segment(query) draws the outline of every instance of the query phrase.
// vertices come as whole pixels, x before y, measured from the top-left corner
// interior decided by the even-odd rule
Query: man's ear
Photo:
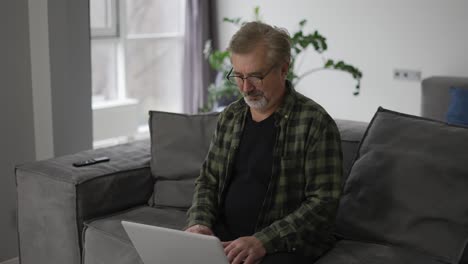
[[[289,67],[290,66],[289,62],[284,62],[282,66],[281,67],[281,78],[282,76],[285,80],[286,78],[288,73]]]

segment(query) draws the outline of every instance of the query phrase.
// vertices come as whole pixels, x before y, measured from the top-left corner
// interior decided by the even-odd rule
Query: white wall
[[[53,127],[52,116],[51,82],[50,77],[49,42],[48,19],[48,12],[47,8],[48,0],[28,0],[29,6],[29,23],[31,66],[31,75],[33,99],[34,113],[35,141],[36,159],[41,160],[54,157]]]
[[[50,75],[54,152],[54,156],[61,156],[92,148],[92,142],[91,69],[89,13],[89,1],[61,0],[48,0],[47,11],[48,16],[49,48]]]
[[[39,0],[28,0],[30,61],[32,90],[33,96],[36,159],[40,160],[77,152],[81,150],[92,148],[92,121],[91,98],[91,73],[89,27],[89,14],[88,1]]]
[[[218,5],[220,46],[226,48],[228,41],[237,28],[227,23],[221,22],[223,17],[237,17],[252,18],[253,7],[258,5],[264,22],[283,27],[293,32],[298,28],[297,23],[304,18],[309,21],[305,29],[306,34],[316,29],[327,38],[329,49],[325,56],[332,58],[341,59],[358,67],[364,74],[361,87],[361,96],[353,96],[354,81],[348,74],[332,71],[319,72],[304,78],[296,89],[323,105],[333,117],[365,121],[370,121],[378,106],[416,115],[420,114],[420,83],[393,80],[393,69],[398,68],[420,70],[423,78],[436,75],[468,76],[468,35],[466,27],[468,23],[468,0],[451,0],[447,1],[433,0],[355,0],[351,1],[335,0],[322,1],[314,0],[235,0],[219,0]],[[321,58],[311,52],[303,60],[301,71],[319,66]]]
[[[0,87],[0,263],[18,256],[16,209],[16,195],[14,170],[15,166],[24,163],[92,148],[91,73],[89,36],[88,1],[60,0],[16,0],[12,1],[0,1],[0,31],[3,37],[0,43],[0,79],[2,83]]]
[[[34,127],[31,82],[28,24],[28,0],[16,0],[14,1],[0,1],[0,30],[2,37],[0,44],[0,78],[1,82],[0,89],[0,262],[10,259],[18,255],[16,228],[16,198],[14,168],[16,164],[34,160],[35,156],[34,135]]]

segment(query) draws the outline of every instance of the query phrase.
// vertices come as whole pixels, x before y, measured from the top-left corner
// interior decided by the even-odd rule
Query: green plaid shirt
[[[342,185],[342,156],[340,135],[335,123],[322,107],[310,99],[295,91],[287,81],[287,91],[281,107],[274,113],[278,132],[274,148],[272,176],[256,225],[254,236],[260,240],[268,253],[297,251],[309,256],[319,256],[329,249],[335,241],[332,235],[337,207]],[[212,227],[219,216],[222,195],[226,190],[226,183],[232,172],[234,158],[239,146],[248,107],[242,98],[226,108],[220,115],[207,157],[202,167],[200,175],[196,181],[196,187],[192,206],[188,212],[188,227],[197,224]]]

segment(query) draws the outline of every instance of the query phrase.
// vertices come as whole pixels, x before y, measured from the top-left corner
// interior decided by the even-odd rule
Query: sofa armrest
[[[151,175],[149,166],[150,154],[150,146],[149,141],[141,141],[102,149],[86,151],[45,161],[40,161],[17,166],[16,173],[18,204],[18,229],[21,264],[65,263],[77,264],[81,263],[81,234],[84,221],[116,212],[135,206],[147,203],[153,191],[154,179]],[[90,166],[76,168],[71,165],[75,162],[102,156],[108,156],[111,161]]]

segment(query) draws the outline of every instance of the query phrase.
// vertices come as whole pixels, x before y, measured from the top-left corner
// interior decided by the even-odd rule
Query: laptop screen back
[[[190,233],[182,231],[153,226],[130,222],[122,221],[122,224],[141,258],[144,264],[169,264],[180,263],[203,264],[210,263],[229,264],[221,243],[217,237]]]

